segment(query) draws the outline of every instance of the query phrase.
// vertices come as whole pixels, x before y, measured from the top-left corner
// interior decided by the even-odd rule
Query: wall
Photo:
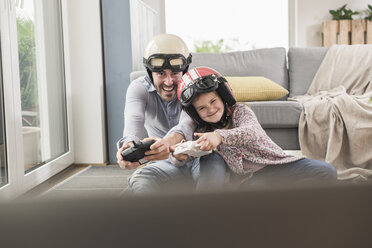
[[[101,32],[100,15],[100,0],[67,0],[69,24],[70,50],[70,61],[72,101],[73,134],[75,154],[74,163],[105,163],[107,160],[104,95]]]
[[[130,9],[129,0],[102,0],[102,13],[104,52],[105,82],[106,89],[107,131],[108,153],[110,163],[116,163],[116,142],[122,137],[124,121],[123,116],[126,91],[130,82],[129,75],[132,70],[131,32],[130,29]]]
[[[296,17],[297,23],[296,27],[297,31],[296,37],[297,43],[295,46],[300,47],[306,47],[321,46],[321,23],[325,20],[330,20],[333,18],[329,13],[329,9],[336,9],[340,7],[345,4],[347,4],[347,7],[353,10],[353,11],[357,11],[366,9],[368,4],[372,4],[371,0],[326,0],[328,1],[320,0],[297,0],[297,10]],[[354,15],[354,20],[356,17]]]

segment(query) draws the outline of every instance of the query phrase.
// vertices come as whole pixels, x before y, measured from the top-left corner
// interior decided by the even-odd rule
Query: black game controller
[[[150,150],[150,146],[154,143],[155,143],[155,140],[152,139],[145,142],[138,141],[138,142],[133,141],[134,145],[134,146],[128,148],[121,152],[121,154],[123,158],[125,161],[136,162],[138,161],[141,164],[148,162],[146,160],[144,161],[143,159],[145,155],[145,151]]]

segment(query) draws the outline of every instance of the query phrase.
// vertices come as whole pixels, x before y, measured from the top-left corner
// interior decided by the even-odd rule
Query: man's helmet
[[[191,62],[192,61],[191,56],[185,43],[181,38],[175,35],[171,34],[161,34],[154,37],[148,44],[145,50],[143,59],[143,63],[148,72],[151,78],[151,72],[159,72],[165,69],[169,69],[175,72],[181,72],[186,73]]]
[[[197,67],[184,74],[178,85],[177,94],[179,100],[184,109],[197,124],[206,124],[200,117],[192,104],[192,102],[198,94],[210,92],[215,91],[221,98],[225,106],[225,112],[219,123],[217,123],[217,126],[222,127],[226,124],[227,113],[230,112],[230,107],[234,105],[236,101],[231,89],[226,79],[213,69],[206,67]]]

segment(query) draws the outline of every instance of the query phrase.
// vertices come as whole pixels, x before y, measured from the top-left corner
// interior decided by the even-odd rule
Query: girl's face
[[[200,118],[206,122],[212,123],[216,123],[220,121],[223,115],[224,111],[224,105],[221,99],[218,94],[214,91],[212,92],[204,93],[195,98],[192,103],[200,117]]]

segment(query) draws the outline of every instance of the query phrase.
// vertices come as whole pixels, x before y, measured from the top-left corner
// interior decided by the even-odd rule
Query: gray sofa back
[[[190,68],[200,66],[207,66],[217,70],[224,76],[263,76],[268,78],[279,84],[289,90],[289,96],[302,95],[306,93],[320,65],[324,58],[328,48],[324,47],[309,47],[307,48],[289,48],[288,55],[288,64],[289,70],[287,70],[286,59],[286,53],[285,48],[271,48],[225,53],[193,53],[193,61]],[[145,75],[146,71],[136,71],[131,73],[130,80],[132,81],[140,76]]]
[[[263,76],[272,80],[287,89],[288,89],[288,73],[286,63],[286,52],[285,48],[264,48],[266,49],[261,49],[246,51],[242,51],[226,53],[193,53],[191,68],[201,66],[205,66],[210,67],[216,70],[224,76]]]
[[[289,97],[305,94],[307,91],[320,65],[324,58],[328,48],[324,47],[312,47],[310,48],[290,48],[288,52],[289,79]]]

